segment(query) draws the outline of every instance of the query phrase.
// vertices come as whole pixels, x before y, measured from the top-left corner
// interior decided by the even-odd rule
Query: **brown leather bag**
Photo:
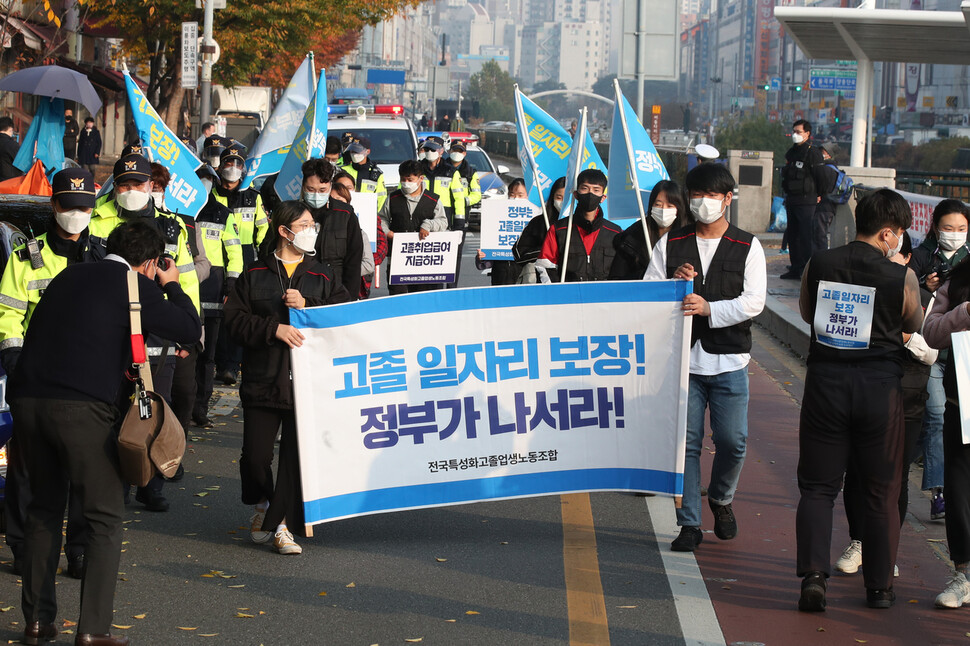
[[[127,483],[139,486],[146,486],[156,472],[167,478],[174,476],[183,458],[186,443],[184,431],[176,416],[162,397],[152,391],[153,384],[141,328],[140,305],[138,293],[138,273],[129,270],[128,278],[129,304],[132,338],[133,364],[139,371],[132,403],[124,419],[119,433],[118,448],[122,476]]]

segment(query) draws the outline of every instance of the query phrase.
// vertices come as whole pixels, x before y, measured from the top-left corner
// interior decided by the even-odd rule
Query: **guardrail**
[[[897,171],[896,188],[903,191],[934,197],[958,199],[964,201],[970,201],[970,173],[944,173],[928,171]]]

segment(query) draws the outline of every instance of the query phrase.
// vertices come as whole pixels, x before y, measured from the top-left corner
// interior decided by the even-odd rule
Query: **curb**
[[[799,315],[790,308],[781,303],[776,297],[769,294],[766,298],[765,309],[753,320],[759,325],[780,341],[791,348],[794,353],[801,358],[807,358],[810,344],[810,326],[801,319]]]

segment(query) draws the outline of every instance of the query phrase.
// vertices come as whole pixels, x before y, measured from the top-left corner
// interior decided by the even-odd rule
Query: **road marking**
[[[701,573],[693,554],[689,552],[674,552],[670,550],[670,543],[679,533],[672,498],[658,496],[645,498],[660,553],[677,612],[686,646],[724,646],[725,640]]]
[[[563,531],[563,552],[570,641],[570,646],[608,646],[610,642],[607,614],[598,561],[596,539],[589,493],[561,495],[561,507]]]

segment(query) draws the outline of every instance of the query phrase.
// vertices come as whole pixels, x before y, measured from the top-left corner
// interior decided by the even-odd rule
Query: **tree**
[[[479,115],[484,121],[499,120],[512,121],[514,114],[514,89],[515,83],[508,73],[502,70],[496,61],[490,60],[484,63],[480,71],[472,75],[469,81],[468,96],[473,101],[477,101],[479,105]]]
[[[715,132],[715,144],[722,153],[730,149],[773,151],[775,163],[781,166],[786,151],[791,145],[790,139],[786,135],[786,126],[780,122],[769,121],[766,116],[758,115],[728,122]]]
[[[213,69],[213,81],[228,86],[245,85],[264,77],[281,88],[307,51],[314,45],[321,46],[316,59],[318,68],[337,63],[356,43],[356,39],[348,37],[348,32],[358,32],[365,25],[378,23],[408,6],[416,6],[420,0],[327,0],[270,0],[261,2],[230,2],[226,9],[215,12],[212,35],[221,48],[220,59]],[[86,0],[98,25],[111,25],[126,36],[123,45],[125,53],[134,61],[148,64],[148,97],[167,123],[174,127],[181,103],[180,75],[181,63],[179,52],[182,22],[202,19],[194,0]],[[269,72],[283,66],[278,74]]]

